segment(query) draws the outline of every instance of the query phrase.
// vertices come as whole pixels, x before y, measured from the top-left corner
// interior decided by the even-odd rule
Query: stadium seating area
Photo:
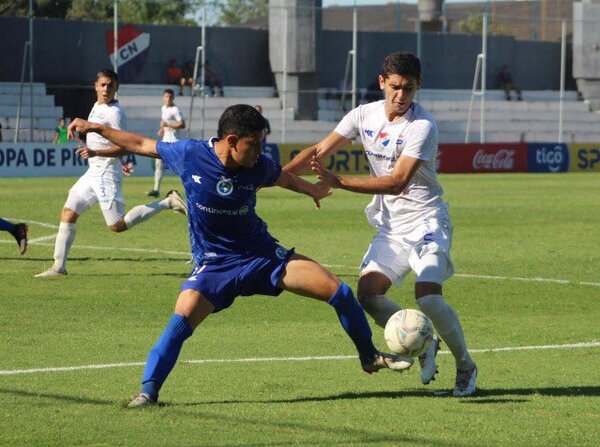
[[[30,116],[30,87],[27,83],[23,87],[21,117],[19,125],[19,141],[30,141],[30,130],[33,122],[33,141],[43,142],[52,141],[55,133],[55,128],[63,114],[62,107],[55,106],[54,96],[46,94],[46,86],[42,83],[33,83],[33,121]],[[20,84],[16,82],[0,82],[0,123],[2,127],[3,142],[13,141],[17,125],[18,108],[20,89]]]
[[[523,101],[505,101],[503,91],[491,90],[486,93],[486,142],[558,142],[558,126],[559,112],[558,91],[523,91]],[[201,111],[202,98],[195,98],[191,136],[198,138],[213,136],[216,132],[218,118],[225,107],[238,103],[261,104],[264,114],[271,124],[272,132],[267,141],[278,143],[283,141],[281,105],[272,87],[225,87],[225,97],[205,97],[204,116]],[[470,90],[426,90],[419,91],[418,100],[431,112],[438,122],[441,143],[464,143],[470,100]],[[169,86],[125,84],[120,87],[119,98],[127,114],[129,130],[153,137],[158,129],[162,91]],[[337,120],[343,115],[339,99],[326,99],[327,93],[324,89],[319,96],[319,121],[294,121],[292,109],[285,113],[285,141],[292,143],[308,143],[318,141],[333,129]],[[564,105],[564,141],[568,143],[575,142],[600,142],[600,115],[589,111],[586,103],[577,100],[576,92],[570,91],[566,93]],[[55,126],[62,113],[62,108],[55,106],[53,95],[47,95],[44,84],[34,83],[34,113],[33,124],[35,141],[52,141]],[[19,90],[19,83],[0,83],[0,121],[5,141],[13,141],[15,131]],[[24,87],[19,141],[29,141],[30,116],[29,103],[29,84]],[[480,99],[476,97],[473,103],[470,142],[479,142]],[[189,89],[184,96],[177,96],[176,101],[189,125],[190,103]],[[350,106],[348,98],[346,110]]]

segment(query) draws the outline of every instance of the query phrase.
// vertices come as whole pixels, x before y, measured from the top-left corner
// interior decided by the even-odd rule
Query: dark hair
[[[265,118],[251,105],[243,104],[237,104],[229,107],[224,111],[219,120],[217,134],[220,139],[227,135],[232,134],[242,138],[264,130],[266,126]]]
[[[168,93],[169,94],[172,96],[174,96],[174,91],[171,89],[165,89],[163,93],[164,94]]]
[[[117,84],[119,84],[119,79],[117,73],[113,71],[114,70],[107,68],[106,68],[99,70],[97,73],[97,80],[102,77],[105,77],[110,79],[116,83]]]
[[[387,78],[391,75],[410,76],[414,77],[418,80],[420,80],[421,74],[421,65],[419,60],[413,53],[407,52],[396,52],[387,55],[384,59],[382,65],[381,73],[384,78]]]

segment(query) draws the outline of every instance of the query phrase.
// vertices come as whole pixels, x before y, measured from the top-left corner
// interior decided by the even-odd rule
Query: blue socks
[[[155,346],[149,352],[142,380],[142,387],[141,392],[146,393],[156,399],[161,387],[177,361],[183,342],[192,335],[193,329],[184,317],[180,315],[174,314],[168,324]]]
[[[354,343],[358,351],[361,363],[367,363],[373,361],[378,353],[372,341],[372,333],[365,314],[362,308],[355,298],[351,289],[347,284],[341,283],[334,295],[327,302],[335,309],[341,324]]]
[[[0,231],[4,231],[11,232],[11,234],[13,230],[15,225],[10,222],[0,218]]]

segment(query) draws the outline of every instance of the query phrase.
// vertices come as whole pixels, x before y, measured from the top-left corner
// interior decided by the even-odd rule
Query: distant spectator
[[[363,97],[363,100],[368,103],[383,99],[382,90],[379,83],[379,78],[377,75],[372,81],[372,82],[368,84],[366,91]]]
[[[223,83],[219,74],[216,70],[209,65],[208,60],[205,60],[204,67],[205,85],[210,91],[210,96],[224,96],[223,91]]]
[[[67,132],[66,119],[67,118],[63,117],[59,120],[59,122],[55,130],[55,134],[54,138],[53,143],[57,144],[58,143],[66,143],[68,140]]]
[[[264,145],[267,143],[266,138],[271,132],[270,124],[269,121],[263,115],[263,118],[265,118],[265,125],[263,138],[262,143]],[[262,115],[263,114],[263,110],[261,105],[255,105],[255,109]]]
[[[166,72],[168,84],[179,85],[182,74],[181,69],[177,65],[177,64],[174,58],[169,61],[169,65]]]
[[[503,89],[505,93],[505,99],[510,102],[511,98],[510,92],[512,89],[516,93],[518,102],[522,100],[521,90],[519,88],[513,81],[508,65],[503,65],[498,75],[497,82],[498,87]]]
[[[194,65],[192,61],[187,61],[184,67],[181,72],[181,76],[179,84],[180,88],[179,89],[179,96],[183,96],[183,90],[184,86],[189,85],[193,89],[193,81]]]

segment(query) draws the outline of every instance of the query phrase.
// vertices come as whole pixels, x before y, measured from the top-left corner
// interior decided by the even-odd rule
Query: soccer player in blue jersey
[[[251,106],[241,104],[228,107],[220,117],[217,137],[207,141],[188,139],[171,143],[161,142],[131,133],[77,119],[69,127],[70,137],[76,132],[95,132],[129,152],[162,159],[165,165],[181,178],[187,197],[191,246],[198,264],[183,284],[175,305],[174,314],[155,346],[150,350],[142,380],[141,392],[128,406],[141,407],[155,404],[162,386],[175,364],[184,341],[191,336],[195,328],[209,315],[229,307],[237,297],[257,294],[277,296],[284,290],[326,302],[334,308],[341,324],[356,347],[363,371],[372,373],[384,368],[400,371],[410,368],[414,360],[379,352],[373,344],[371,331],[364,312],[348,286],[314,260],[283,247],[267,232],[267,225],[255,214],[256,191],[259,187],[276,185],[312,197],[318,208],[320,199],[330,195],[330,188],[322,184],[313,184],[282,170],[281,166],[263,155],[261,145],[265,124],[263,116]]]

